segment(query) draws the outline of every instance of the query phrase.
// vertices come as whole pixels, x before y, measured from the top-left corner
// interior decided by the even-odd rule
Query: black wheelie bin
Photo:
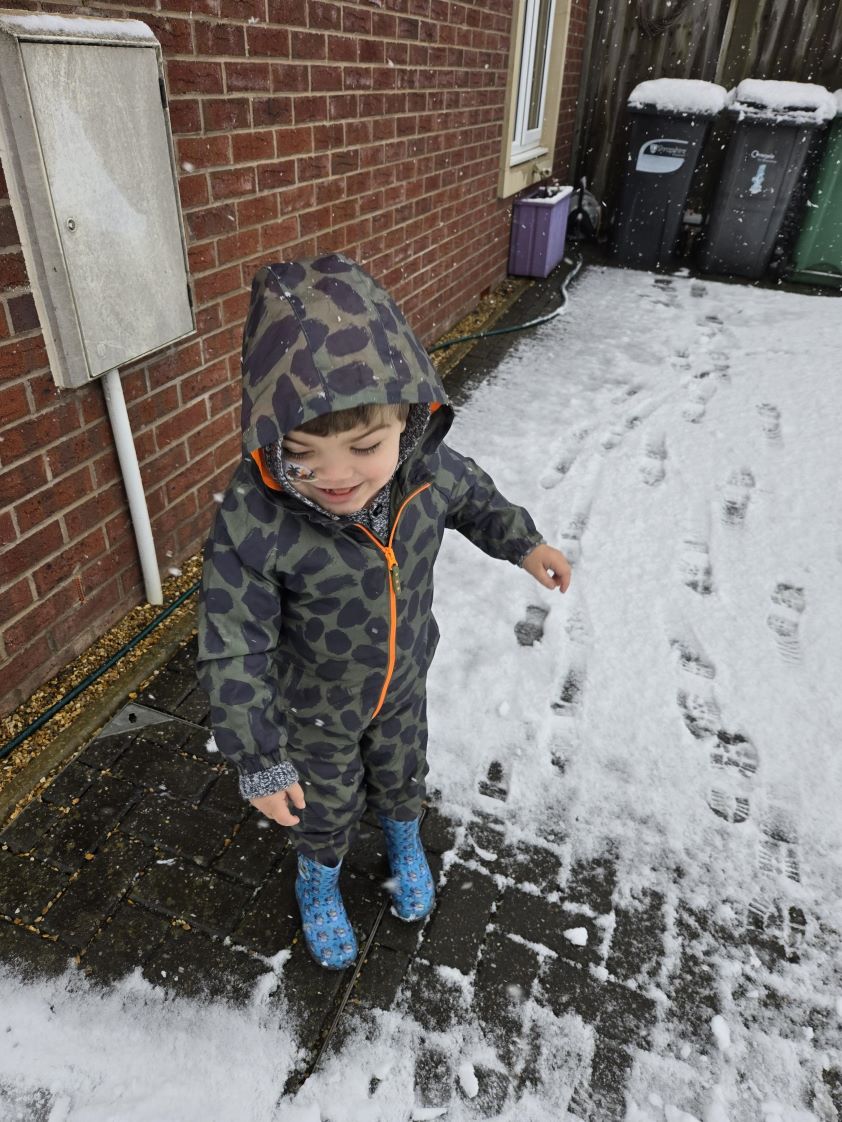
[[[725,104],[726,92],[723,87],[700,80],[663,78],[646,81],[635,87],[628,99],[628,132],[627,161],[614,226],[613,242],[616,255],[622,264],[639,268],[652,269],[672,264],[688,192],[703,144],[712,120]]]

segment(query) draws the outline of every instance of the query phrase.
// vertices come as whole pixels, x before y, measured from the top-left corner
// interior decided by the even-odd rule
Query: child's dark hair
[[[402,422],[406,422],[411,406],[405,403],[396,404],[366,404],[327,413],[303,423],[295,431],[317,436],[326,436],[349,431],[358,426],[370,426],[381,421],[385,423],[394,418]]]

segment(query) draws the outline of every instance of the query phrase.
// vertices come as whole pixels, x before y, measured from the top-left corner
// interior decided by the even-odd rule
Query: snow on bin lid
[[[728,94],[728,103],[731,110],[747,116],[793,121],[811,121],[819,123],[833,118],[837,111],[837,102],[825,87],[816,84],[781,81],[746,79]]]
[[[639,83],[632,91],[628,99],[628,106],[632,108],[646,106],[655,108],[665,112],[684,113],[713,116],[724,107],[727,95],[725,90],[722,86],[702,80],[660,78]]]

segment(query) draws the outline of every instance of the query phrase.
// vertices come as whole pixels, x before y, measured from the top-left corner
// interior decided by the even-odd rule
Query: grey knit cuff
[[[248,800],[269,796],[287,788],[298,782],[299,778],[295,768],[290,762],[283,762],[268,769],[250,774],[241,773],[239,777],[239,787],[241,795]]]
[[[541,538],[540,539],[529,544],[528,548],[525,549],[515,563],[520,567],[523,567],[523,563],[532,551],[540,545],[546,544],[545,539]]]

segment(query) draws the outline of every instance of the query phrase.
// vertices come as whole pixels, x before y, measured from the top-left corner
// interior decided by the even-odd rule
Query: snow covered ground
[[[618,862],[614,906],[660,898],[665,927],[655,970],[632,981],[661,1008],[651,1050],[635,1052],[626,1090],[628,1122],[832,1122],[837,1116],[823,1071],[842,1068],[842,752],[842,642],[842,500],[839,466],[842,385],[838,376],[842,305],[838,300],[595,267],[573,286],[568,314],[525,336],[457,419],[451,442],[487,467],[504,493],[528,506],[544,535],[576,563],[572,589],[562,598],[450,534],[437,569],[436,613],[443,635],[430,680],[431,780],[445,813],[463,824],[480,812],[497,815],[512,842],[556,836],[568,862],[611,852]],[[400,1122],[441,1116],[452,1122],[473,1118],[474,1065],[495,1060],[470,1023],[450,1035],[463,1093],[445,1113],[413,1103],[413,1053],[419,1034],[410,1015],[378,1014],[374,1034],[352,1036],[290,1102],[275,1103],[296,1057],[291,1034],[259,992],[250,1010],[172,1001],[137,978],[105,992],[62,981],[27,985],[3,979],[0,1112],[5,1120],[67,1122]],[[547,1027],[557,1035],[556,1064],[542,1073],[541,1091],[500,1116],[501,1122],[573,1122],[572,1083],[592,1047],[589,1028],[572,1015]],[[710,969],[720,1012],[686,1019],[670,1004],[688,942]],[[508,791],[504,802],[490,799],[477,785],[490,771]],[[576,945],[588,936],[576,925],[566,935]],[[540,640],[522,646],[526,623]]]

